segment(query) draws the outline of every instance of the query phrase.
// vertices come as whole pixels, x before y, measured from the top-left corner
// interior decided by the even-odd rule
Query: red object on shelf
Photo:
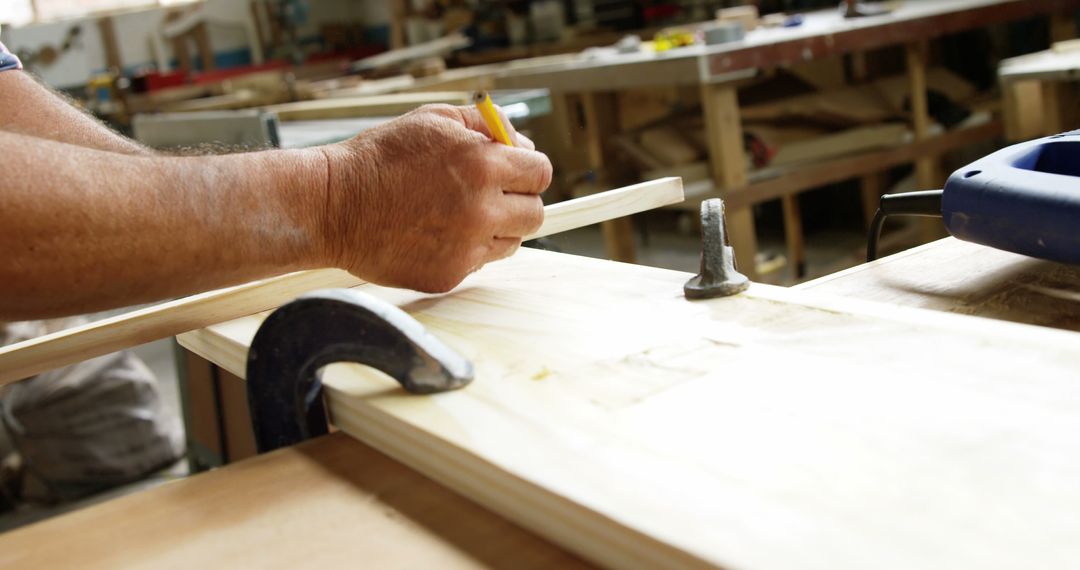
[[[643,9],[643,18],[646,23],[670,18],[680,13],[681,7],[676,4],[662,4],[654,6],[648,6]]]
[[[226,79],[249,74],[292,67],[291,64],[283,60],[272,60],[259,65],[248,65],[195,73],[191,74],[191,84],[198,85],[219,82]]]
[[[186,74],[182,71],[163,72],[150,72],[141,76],[147,91],[152,91],[188,85],[203,85],[217,82],[231,78],[254,73],[294,67],[291,63],[285,60],[274,60],[258,65],[250,65],[234,67],[205,72]],[[342,73],[346,71],[350,61],[373,55],[386,50],[382,47],[375,45],[357,47],[346,51],[332,52],[314,54],[307,59],[305,63],[320,63],[340,59],[342,63]]]
[[[182,86],[187,83],[187,75],[182,71],[162,73],[154,72],[147,73],[141,77],[145,82],[146,90],[151,91],[168,88]]]

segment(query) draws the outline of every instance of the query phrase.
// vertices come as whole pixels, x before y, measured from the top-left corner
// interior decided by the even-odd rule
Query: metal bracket
[[[428,394],[456,389],[467,385],[473,378],[472,364],[433,336],[417,321],[393,305],[352,289],[329,289],[309,293],[277,309],[263,322],[253,340],[248,354],[247,373],[247,392],[257,447],[260,453],[291,445],[329,432],[319,371],[329,363],[354,362],[368,365],[394,378],[410,393]]]
[[[750,284],[749,278],[737,271],[734,264],[734,251],[727,243],[724,216],[724,205],[722,199],[714,198],[701,202],[702,249],[700,273],[684,285],[685,296],[689,299],[703,299],[734,295],[746,290]]]

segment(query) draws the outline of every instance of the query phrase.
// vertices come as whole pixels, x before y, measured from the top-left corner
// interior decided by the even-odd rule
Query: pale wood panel
[[[725,198],[747,185],[747,170],[742,125],[739,113],[737,92],[735,86],[723,84],[706,84],[701,86],[701,95],[711,173],[714,185]],[[752,209],[744,205],[740,207],[729,207],[725,215],[729,240],[734,249],[737,267],[752,280],[757,278],[756,254],[758,250],[755,223]]]
[[[463,105],[472,102],[469,92],[430,92],[428,93],[408,93],[355,97],[347,97],[298,102],[267,106],[263,109],[276,113],[281,121],[288,121],[400,115],[423,105],[439,103],[457,105]]]
[[[1068,566],[1078,557],[1080,456],[1080,336],[1048,329],[882,305],[758,285],[738,297],[691,303],[682,298],[683,273],[528,250],[471,277],[451,295],[432,296],[368,286],[360,288],[402,307],[476,364],[477,380],[463,390],[429,397],[408,396],[392,382],[353,364],[327,367],[325,377],[333,420],[338,427],[521,524],[597,562],[627,568],[722,566],[732,568],[999,568]],[[251,317],[180,336],[183,345],[239,374],[260,317]]]
[[[432,568],[447,569],[514,568],[589,568],[578,559],[450,491],[345,434],[333,434],[314,441],[132,495],[0,535],[0,566],[7,568],[153,569],[228,568],[277,569],[319,568]]]
[[[1080,332],[1080,267],[1042,260],[966,242],[950,237],[802,284],[797,288],[902,306],[911,306],[1071,330]]]
[[[927,95],[926,64],[928,47],[924,41],[906,45],[906,62],[908,74],[911,110],[914,138],[916,143],[924,141],[930,137],[929,130],[932,119],[929,114]],[[916,169],[917,181],[921,189],[931,189],[937,184],[936,165],[934,157],[920,157],[916,162]]]
[[[0,385],[27,378],[41,372],[227,320],[273,308],[306,292],[321,288],[352,287],[362,282],[347,272],[335,269],[321,269],[294,273],[191,296],[0,348]],[[678,178],[664,178],[547,206],[543,226],[535,233],[524,238],[529,240],[678,202],[683,199],[682,181]]]

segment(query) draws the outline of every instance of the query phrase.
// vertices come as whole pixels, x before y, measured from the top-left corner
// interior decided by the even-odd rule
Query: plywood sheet
[[[226,568],[293,570],[300,568],[346,568],[480,570],[493,568],[583,570],[591,566],[452,492],[344,434],[332,434],[307,443],[103,503],[0,535],[0,568],[78,568],[82,570]]]
[[[1066,567],[1079,556],[1080,486],[1080,337],[1071,333],[912,309],[906,310],[760,285],[735,298],[688,303],[680,291],[687,274],[537,251],[524,251],[473,276],[450,295],[432,296],[367,286],[362,289],[401,306],[476,364],[476,382],[461,391],[428,397],[408,396],[388,380],[355,365],[333,365],[326,370],[331,412],[338,427],[519,523],[592,560],[617,567],[836,568]],[[183,345],[242,375],[246,348],[261,319],[255,316],[180,336]]]
[[[389,95],[356,96],[296,102],[267,106],[265,110],[276,113],[281,121],[311,120],[400,115],[426,104],[444,104],[461,105],[471,102],[470,94],[466,92],[432,92],[430,93],[401,93]]]
[[[1080,332],[1080,267],[1033,258],[955,239],[950,237],[799,285],[797,288],[902,306],[918,307],[1056,328]]]

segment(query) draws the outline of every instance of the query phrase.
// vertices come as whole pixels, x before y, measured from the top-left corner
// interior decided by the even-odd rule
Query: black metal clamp
[[[420,323],[395,306],[358,291],[347,289],[327,289],[306,294],[274,311],[261,325],[252,342],[248,355],[246,382],[248,398],[258,452],[263,453],[328,433],[328,426],[319,369],[333,362],[354,362],[368,365],[394,378],[410,393],[428,394],[456,389],[467,385],[473,378],[472,364],[428,332]]]

